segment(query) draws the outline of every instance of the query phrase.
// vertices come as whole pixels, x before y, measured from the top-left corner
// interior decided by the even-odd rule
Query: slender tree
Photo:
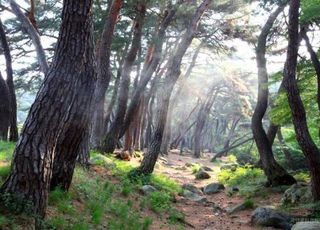
[[[115,149],[121,129],[127,108],[128,97],[129,95],[130,75],[139,50],[141,45],[142,29],[145,17],[146,9],[146,0],[142,0],[137,3],[136,12],[137,12],[133,27],[133,37],[132,41],[131,46],[125,59],[122,69],[120,86],[118,96],[118,101],[114,119],[110,126],[109,130],[105,137],[103,141],[102,147],[102,151],[106,153],[112,153]]]
[[[53,167],[56,174],[60,175],[64,168],[73,169],[78,150],[84,134],[88,128],[90,115],[90,107],[94,89],[96,76],[95,72],[92,24],[92,0],[65,0],[63,6],[61,27],[53,61],[28,115],[18,143],[15,149],[12,164],[11,173],[1,188],[1,193],[10,195],[13,199],[17,198],[24,200],[23,204],[31,203],[39,217],[44,217]],[[69,181],[73,173],[69,171],[62,182]],[[53,162],[56,157],[61,160],[57,166]],[[42,227],[37,224],[37,228]]]
[[[9,47],[5,33],[5,32],[1,19],[0,20],[0,38],[2,45],[5,57],[6,63],[6,69],[7,77],[6,81],[10,95],[10,129],[9,140],[12,141],[17,141],[18,137],[17,118],[17,106],[15,90],[13,79],[12,59]]]
[[[8,136],[8,131],[10,123],[10,95],[8,87],[5,81],[0,72],[0,140],[7,140]]]
[[[252,130],[255,141],[259,152],[263,170],[267,177],[268,181],[268,185],[272,186],[286,184],[292,184],[296,182],[294,178],[287,173],[284,168],[277,163],[275,159],[272,151],[272,147],[268,139],[268,137],[263,127],[262,121],[268,106],[268,76],[266,64],[266,56],[265,58],[267,37],[275,21],[278,16],[283,10],[285,6],[281,5],[270,15],[260,34],[258,38],[258,43],[256,49],[256,56],[258,71],[258,97],[257,104],[252,117]]]
[[[48,65],[45,54],[44,50],[41,43],[41,39],[37,30],[33,23],[30,21],[28,17],[24,14],[20,8],[20,6],[14,1],[16,0],[10,0],[10,3],[12,10],[27,32],[31,39],[36,49],[37,56],[41,71],[45,74],[49,68]]]
[[[299,90],[296,78],[296,72],[298,52],[299,42],[299,16],[300,0],[291,0],[290,2],[288,31],[289,37],[287,52],[287,56],[284,68],[284,87],[286,91],[289,104],[291,110],[292,118],[296,135],[297,140],[303,152],[307,159],[311,175],[311,180],[312,192],[314,200],[319,201],[320,199],[320,152],[317,146],[314,142],[311,136],[308,128],[305,109],[299,93]]]
[[[97,49],[96,59],[97,61],[97,82],[95,92],[95,101],[93,113],[93,118],[91,136],[90,140],[92,149],[99,148],[101,140],[103,135],[104,129],[104,113],[105,95],[108,88],[111,77],[110,63],[111,47],[112,40],[115,27],[119,16],[120,10],[122,7],[122,0],[113,0],[109,10],[108,14],[101,37]]]
[[[155,126],[148,149],[139,168],[139,171],[144,174],[149,174],[153,172],[154,166],[158,157],[160,150],[164,129],[165,128],[168,109],[171,93],[176,82],[180,74],[181,61],[187,49],[191,43],[194,37],[198,27],[199,22],[202,17],[204,13],[208,8],[212,1],[213,0],[204,0],[199,6],[195,12],[186,31],[182,37],[180,42],[177,47],[175,52],[169,58],[163,84],[160,87],[157,94],[158,103],[156,113]]]

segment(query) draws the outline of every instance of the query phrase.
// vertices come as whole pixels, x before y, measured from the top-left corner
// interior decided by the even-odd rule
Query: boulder
[[[212,183],[204,187],[204,194],[210,195],[211,194],[217,193],[225,189],[224,185],[219,183]]]
[[[188,190],[192,192],[197,194],[202,195],[203,193],[200,189],[195,186],[191,184],[183,184],[182,187],[183,189]]]
[[[302,183],[297,183],[295,184],[294,184],[289,188],[285,191],[282,197],[281,201],[283,205],[288,204],[306,203],[308,203],[312,202],[312,197],[311,188],[308,184]]]
[[[201,169],[195,174],[196,179],[200,179],[198,180],[204,179],[208,179],[212,177],[205,171]]]
[[[148,195],[153,192],[157,191],[158,190],[154,187],[150,185],[144,185],[140,188],[141,191],[144,195]]]
[[[290,230],[292,225],[291,222],[292,222],[292,218],[288,215],[284,213],[278,211],[272,208],[268,207],[257,207],[252,214],[251,219],[252,224],[259,226],[271,227],[278,228],[286,230]]]
[[[306,222],[298,222],[292,226],[291,230],[319,230],[320,228],[320,222],[316,221],[310,221]]]
[[[205,197],[198,195],[198,194],[185,189],[184,189],[182,193],[182,196],[189,200],[201,203],[205,203],[207,201]]]

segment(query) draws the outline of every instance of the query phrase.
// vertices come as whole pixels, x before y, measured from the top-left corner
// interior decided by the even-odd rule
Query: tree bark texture
[[[292,119],[294,126],[297,140],[303,152],[307,159],[310,171],[311,177],[312,194],[315,201],[320,201],[320,153],[318,148],[314,142],[309,132],[307,122],[305,109],[299,93],[299,91],[296,79],[296,73],[297,61],[299,42],[299,16],[300,0],[290,0],[289,19],[289,24],[288,28],[289,34],[289,39],[287,53],[287,57],[284,68],[284,87],[287,93],[288,100],[292,115]]]
[[[92,0],[65,0],[63,6],[61,27],[53,62],[45,77],[44,81],[31,108],[15,150],[12,165],[11,173],[1,188],[1,192],[10,194],[32,203],[35,213],[44,218],[47,202],[48,193],[53,170],[53,177],[67,171],[60,182],[65,185],[64,181],[69,181],[72,174],[80,144],[90,122],[90,108],[94,90],[96,76],[95,72],[92,24]]]

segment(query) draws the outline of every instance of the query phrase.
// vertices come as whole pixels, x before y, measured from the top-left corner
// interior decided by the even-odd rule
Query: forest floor
[[[120,160],[93,152],[91,158],[92,164],[89,169],[76,168],[71,188],[67,193],[57,189],[49,193],[49,204],[45,223],[48,229],[88,230],[93,229],[130,230],[148,229],[155,230],[188,229],[229,230],[274,229],[272,228],[259,228],[251,226],[250,222],[252,211],[259,206],[272,206],[279,208],[281,204],[281,196],[287,187],[273,188],[263,188],[264,177],[261,170],[241,168],[222,172],[219,168],[235,163],[232,157],[223,158],[217,162],[209,162],[213,154],[204,154],[201,159],[196,159],[189,155],[181,155],[176,151],[172,151],[169,155],[160,157],[156,165],[154,174],[150,177],[141,177],[134,174],[134,170],[141,162],[141,156],[127,161]],[[194,201],[183,196],[182,186],[187,183],[201,189],[209,183],[219,182],[224,184],[226,188],[215,194],[207,195],[201,193],[202,201]],[[32,218],[25,216],[8,215],[8,212],[0,207],[0,229],[32,229]],[[0,142],[0,186],[9,172],[14,144]],[[207,171],[211,177],[207,179],[200,180],[195,178],[195,173],[204,165],[213,171]],[[250,203],[244,210],[230,214],[226,213],[229,208],[244,202]],[[142,186],[147,184],[156,188],[156,192],[147,193],[142,191]],[[304,214],[302,209],[292,209],[292,213]],[[232,192],[231,187],[237,187],[240,191]]]

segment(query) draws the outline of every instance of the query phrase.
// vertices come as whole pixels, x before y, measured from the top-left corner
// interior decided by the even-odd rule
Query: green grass
[[[236,186],[238,187],[240,191],[240,195],[242,195],[248,197],[260,195],[260,196],[264,196],[264,193],[260,190],[263,188],[263,184],[266,182],[266,178],[262,170],[257,168],[253,168],[249,166],[245,166],[243,167],[238,167],[235,171],[229,170],[221,170],[221,171],[218,175],[218,181],[223,184],[229,186]]]
[[[0,141],[0,161],[11,161],[15,145],[15,143],[11,142]]]
[[[149,196],[150,203],[151,207],[151,209],[157,213],[158,213],[169,210],[171,207],[172,199],[170,195],[170,194],[163,192],[152,192]]]
[[[133,179],[131,174],[136,170],[129,162],[121,161],[109,156],[104,156],[94,151],[90,156],[95,160],[94,164],[107,168],[117,178],[116,182],[112,182],[91,170],[84,169],[80,167],[75,168],[72,185],[68,193],[57,187],[49,193],[48,201],[50,213],[44,224],[49,229],[63,229],[84,230],[105,228],[110,229],[147,230],[153,222],[152,218],[143,216],[141,212],[146,209],[151,209],[160,216],[165,214],[169,216],[169,222],[172,224],[178,223],[181,218],[184,218],[182,213],[173,209],[172,200],[173,194],[179,193],[182,189],[177,183],[166,176],[162,175],[153,175],[145,176],[136,174]],[[0,142],[0,161],[9,163],[0,168],[0,183],[10,172],[10,162],[14,147],[14,143]],[[0,216],[0,229],[9,227],[16,222],[15,216],[12,215]],[[151,193],[147,196],[141,196],[139,192],[140,187],[146,184],[150,184],[157,188],[158,192]]]
[[[9,174],[11,169],[11,166],[10,165],[7,165],[0,167],[0,182],[2,177],[3,181]]]

